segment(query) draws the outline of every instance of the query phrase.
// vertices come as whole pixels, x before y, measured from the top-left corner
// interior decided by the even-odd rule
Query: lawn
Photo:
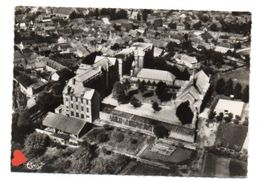
[[[230,172],[230,176],[233,177],[243,177],[247,176],[247,164],[244,162],[233,159],[230,162],[229,168]]]
[[[146,159],[160,162],[167,163],[178,163],[183,162],[190,159],[192,155],[192,150],[187,149],[178,147],[176,149],[170,156],[161,154],[156,152],[152,152],[151,149],[152,146],[148,146],[141,155],[140,157]]]
[[[209,153],[207,154],[206,154],[204,162],[203,174],[201,174],[205,177],[214,177],[215,175],[216,161],[216,157],[214,157],[214,155],[210,153]]]
[[[204,177],[245,177],[247,174],[247,165],[246,163],[235,159],[231,159],[219,156],[211,153],[207,153],[205,157],[204,163],[203,176]]]
[[[234,82],[238,82],[242,84],[243,85],[248,85],[249,83],[249,76],[250,72],[248,68],[240,68],[238,69],[233,71],[225,72],[227,73],[223,73],[221,74],[220,72],[220,76],[224,78],[226,81],[231,78]]]
[[[156,167],[152,166],[137,162],[132,161],[131,163],[133,163],[132,167],[124,174],[129,175],[141,175],[158,176],[175,176],[175,171],[171,171],[169,170]]]
[[[229,164],[230,159],[218,156],[211,153],[207,153],[205,157],[206,157],[204,163],[203,176],[206,177],[229,177]]]
[[[247,136],[248,128],[247,126],[241,126],[230,124],[223,123],[219,125],[216,140],[216,144],[221,144],[224,146],[234,149],[234,147],[235,145],[239,147],[240,150],[243,145],[246,137]]]

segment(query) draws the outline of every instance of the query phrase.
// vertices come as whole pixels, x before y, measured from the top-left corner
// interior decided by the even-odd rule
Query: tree
[[[248,118],[246,117],[243,123],[244,126],[248,126]]]
[[[126,93],[126,88],[124,84],[123,86],[123,84],[119,82],[115,82],[113,88],[112,93],[112,97],[118,100],[118,102],[122,103],[123,102],[125,101]]]
[[[132,104],[134,108],[140,107],[142,104],[140,100],[138,100],[134,95],[131,99],[130,103]]]
[[[50,141],[48,136],[46,135],[34,132],[28,135],[25,140],[24,147],[25,145],[24,151],[25,149],[26,156],[31,157],[35,157],[43,154],[48,146]]]
[[[200,30],[202,26],[202,25],[201,21],[196,22],[198,23],[193,24],[193,29],[198,30]]]
[[[178,45],[176,42],[170,41],[166,46],[166,50],[169,52],[173,52],[177,49],[176,48],[178,49],[179,46]]]
[[[157,112],[161,110],[161,108],[158,103],[159,102],[154,101],[152,104],[152,108],[153,108],[155,112]]]
[[[169,130],[163,126],[161,125],[157,125],[153,128],[155,129],[153,130],[156,137],[159,138],[164,138],[167,137],[165,138],[169,137]]]
[[[74,11],[70,14],[69,18],[72,19],[80,18],[84,18],[84,15],[80,13],[78,13],[75,11]]]
[[[123,9],[119,9],[121,10],[117,11],[115,20],[116,19],[127,19],[128,17],[127,11]]]
[[[216,112],[211,110],[208,117],[211,122],[215,117],[216,115]]]
[[[90,171],[91,167],[91,162],[96,155],[95,151],[96,149],[95,147],[91,145],[86,142],[85,141],[84,145],[83,145],[72,154],[73,158],[71,165],[71,169],[72,168],[74,173],[88,173]]]
[[[117,43],[116,43],[109,48],[112,50],[119,50],[120,48],[119,44]]]
[[[241,94],[242,96],[241,91],[242,87],[240,83],[238,83],[235,85],[234,92],[234,97],[238,99],[241,99]]]
[[[224,117],[224,119],[226,122],[227,123],[231,122],[232,118],[233,120],[233,115],[234,114],[230,113],[228,115]]]
[[[112,172],[114,168],[112,164],[111,164],[109,160],[106,160],[102,158],[98,158],[98,161],[97,159],[93,161],[90,173],[93,174],[108,174]]]
[[[22,128],[27,128],[31,126],[31,121],[29,119],[29,115],[27,111],[22,111],[19,115],[18,119],[17,120],[17,127]]]
[[[192,122],[192,118],[193,120],[194,115],[190,107],[189,101],[187,101],[182,103],[177,107],[176,114],[176,115],[184,126],[186,124],[191,124]]]
[[[85,64],[91,65],[95,63],[94,62],[97,55],[98,56],[102,55],[102,52],[98,51],[93,52],[91,53],[82,60],[82,63]]]
[[[217,79],[219,80],[217,81],[215,89],[218,94],[224,94],[225,88],[225,80],[223,78],[219,78],[221,79]]]
[[[57,96],[62,95],[62,92],[64,88],[65,84],[66,83],[62,83],[59,82],[55,83],[54,83],[52,87],[52,91],[53,95]]]
[[[123,141],[124,139],[124,134],[120,132],[119,133],[115,133],[113,136],[114,139],[115,137],[116,142],[119,143]]]
[[[74,76],[76,75],[70,70],[65,68],[59,71],[56,72],[60,75],[58,76],[60,76],[59,81],[63,83],[70,79]]]
[[[61,101],[62,100],[58,98],[54,96],[53,95],[53,94],[45,92],[39,95],[37,100],[37,104],[39,107],[41,109],[45,111],[50,111],[54,110],[60,103]]]
[[[172,22],[168,24],[168,26],[170,29],[174,29],[175,31],[177,24]]]
[[[101,143],[107,142],[109,140],[109,136],[107,134],[101,133],[103,134],[98,135],[98,141]]]
[[[214,23],[210,25],[210,30],[214,31],[218,31],[219,29],[215,23]]]
[[[167,85],[163,82],[161,81],[157,84],[156,89],[156,91],[155,91],[158,96],[162,95],[166,90]]]
[[[231,78],[226,82],[225,89],[225,95],[227,96],[231,96],[229,95],[233,94],[233,82]]]
[[[223,120],[224,116],[224,113],[222,112],[221,111],[217,117],[217,121],[219,121],[219,122]]]
[[[243,91],[242,100],[246,103],[250,102],[249,101],[249,85],[247,85],[244,89]]]

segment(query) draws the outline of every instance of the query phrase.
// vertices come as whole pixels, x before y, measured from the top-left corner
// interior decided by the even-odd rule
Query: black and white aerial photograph
[[[251,40],[251,11],[234,11],[159,9],[63,7],[61,3],[58,7],[44,6],[17,6],[13,8],[14,20],[13,58],[12,99],[11,149],[10,168],[12,173],[100,174],[113,175],[191,177],[247,177],[248,167],[249,84]]]

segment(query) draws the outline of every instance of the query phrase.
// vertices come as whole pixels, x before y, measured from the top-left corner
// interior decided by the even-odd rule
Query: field
[[[241,146],[242,147],[248,132],[248,127],[244,126],[239,126],[231,124],[220,124],[218,130],[216,140],[216,144],[220,143],[224,146],[235,149],[234,148],[235,145],[239,147],[241,150]]]
[[[209,153],[207,153],[205,157],[203,172],[203,176],[206,177],[228,177],[230,175],[229,172],[229,159],[222,157],[220,157],[216,155]]]
[[[121,174],[126,175],[142,175],[159,176],[174,176],[176,175],[176,171],[172,171],[156,167],[152,166],[137,162],[133,161],[132,160],[129,164],[129,167],[125,173],[121,173]]]
[[[230,162],[229,168],[230,172],[230,176],[232,177],[236,177],[245,176],[247,175],[247,166],[245,162],[237,161],[239,160],[232,159]]]
[[[233,71],[227,72],[226,72],[222,74],[219,75],[224,78],[226,81],[231,78],[234,82],[238,82],[242,84],[244,86],[249,84],[249,76],[250,72],[248,68],[241,68]]]
[[[207,153],[205,157],[203,172],[203,176],[206,177],[245,177],[247,174],[247,166],[245,162],[239,161],[235,159],[231,159],[218,156],[211,153]]]

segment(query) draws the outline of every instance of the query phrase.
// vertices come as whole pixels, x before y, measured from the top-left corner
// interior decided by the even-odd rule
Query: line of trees
[[[220,78],[216,83],[215,89],[218,95],[219,94],[228,96],[233,95],[235,99],[240,99],[247,103],[248,101],[249,103],[249,85],[246,85],[243,89],[242,86],[238,81],[235,85],[232,79],[230,79],[226,81],[222,78]]]

